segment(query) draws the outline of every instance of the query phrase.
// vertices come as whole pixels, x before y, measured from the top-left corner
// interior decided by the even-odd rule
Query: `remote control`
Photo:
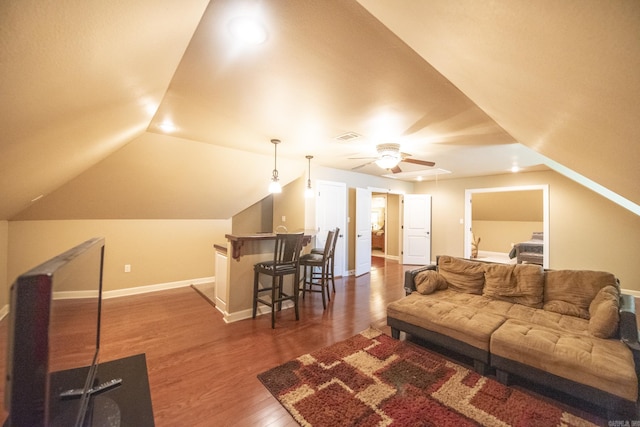
[[[107,390],[114,387],[119,385],[123,382],[121,378],[116,378],[100,384],[95,387],[92,388],[89,393],[92,394]]]
[[[95,393],[101,392],[121,384],[123,380],[120,378],[116,378],[100,384],[92,388],[88,392],[88,394],[91,395]],[[83,394],[83,389],[71,389],[65,391],[60,394],[60,397],[63,398],[77,397]]]

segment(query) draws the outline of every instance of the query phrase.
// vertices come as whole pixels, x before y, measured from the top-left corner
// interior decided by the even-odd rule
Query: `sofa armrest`
[[[410,294],[416,290],[415,285],[415,280],[414,282],[415,277],[419,272],[427,270],[435,270],[437,269],[436,265],[428,265],[412,270],[407,270],[405,273],[404,286],[406,295]]]
[[[626,343],[633,344],[638,344],[638,329],[635,308],[635,300],[633,296],[624,294],[621,294],[620,299],[620,339]]]
[[[620,299],[620,323],[619,328],[620,338],[629,348],[632,352],[636,368],[636,372],[640,378],[640,344],[638,340],[638,328],[635,309],[635,299],[632,295],[621,294]]]

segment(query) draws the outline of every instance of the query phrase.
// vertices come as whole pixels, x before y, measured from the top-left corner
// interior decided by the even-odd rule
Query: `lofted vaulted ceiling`
[[[266,183],[273,167],[272,138],[279,138],[278,169],[284,183],[305,173],[307,153],[314,156],[314,164],[350,171],[368,161],[349,158],[374,156],[376,143],[395,142],[415,158],[436,161],[440,179],[506,173],[514,164],[526,169],[566,167],[637,204],[640,200],[638,164],[640,160],[640,3],[636,1],[493,1],[406,0],[401,4],[382,0],[336,1],[168,0],[42,2],[37,0],[11,0],[0,3],[0,214],[0,219],[99,218],[227,218],[266,195]],[[229,21],[240,16],[257,18],[268,34],[264,44],[242,45],[229,31]],[[401,163],[404,172],[393,179],[434,179],[433,168]],[[390,173],[371,164],[356,171],[378,176]],[[345,141],[335,138],[348,132],[360,137]]]

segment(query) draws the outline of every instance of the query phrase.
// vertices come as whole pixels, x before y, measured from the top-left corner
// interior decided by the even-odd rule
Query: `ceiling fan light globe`
[[[399,164],[400,160],[401,160],[399,156],[392,155],[388,154],[382,154],[380,158],[374,162],[378,165],[378,166],[384,169],[389,169],[393,168]]]

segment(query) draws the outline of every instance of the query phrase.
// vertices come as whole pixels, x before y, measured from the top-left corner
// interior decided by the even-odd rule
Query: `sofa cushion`
[[[638,380],[636,376],[632,354],[624,344],[618,340],[607,340],[585,335],[573,334],[516,320],[508,320],[492,334],[490,349],[491,354],[537,368],[563,378],[593,387],[634,402],[638,395]]]
[[[579,314],[579,317],[589,319],[589,307],[599,290],[606,286],[613,286],[618,287],[617,280],[613,274],[606,272],[582,270],[555,270],[545,272],[544,299],[544,309],[570,315]]]
[[[514,265],[502,264],[484,264],[485,278],[485,285],[483,289],[483,296],[515,303],[534,308],[542,308],[544,284],[544,274],[542,266],[531,264],[518,264]]]
[[[449,337],[485,351],[489,351],[489,341],[492,333],[505,321],[505,317],[481,309],[460,305],[447,301],[439,296],[448,293],[456,293],[455,291],[445,290],[429,295],[422,295],[415,292],[397,301],[390,303],[387,307],[387,316]]]
[[[613,338],[617,332],[619,323],[619,300],[620,296],[617,288],[613,286],[606,286],[600,290],[592,302],[589,308],[590,319],[589,322],[589,332],[594,336],[601,338]]]
[[[437,290],[443,290],[447,288],[447,283],[444,277],[437,272],[433,270],[425,270],[418,273],[415,277],[414,282],[416,290],[423,295],[430,294]]]
[[[573,316],[589,320],[589,315],[588,310],[579,307],[575,304],[560,300],[553,300],[543,304],[544,310],[557,313],[559,314]]]
[[[547,327],[571,333],[583,335],[589,335],[589,321],[581,318],[557,313],[541,309],[537,309],[518,304],[513,304],[512,308],[506,313],[506,318],[520,320],[534,325]]]
[[[494,314],[500,315],[506,318],[509,311],[510,311],[514,304],[509,302],[497,300],[474,294],[464,293],[449,289],[437,292],[437,297],[444,301],[463,306],[473,308],[479,310],[485,310]]]
[[[449,288],[461,292],[481,295],[485,280],[484,275],[484,268],[482,263],[465,260],[449,256],[440,256],[438,260],[438,271],[446,280]]]

